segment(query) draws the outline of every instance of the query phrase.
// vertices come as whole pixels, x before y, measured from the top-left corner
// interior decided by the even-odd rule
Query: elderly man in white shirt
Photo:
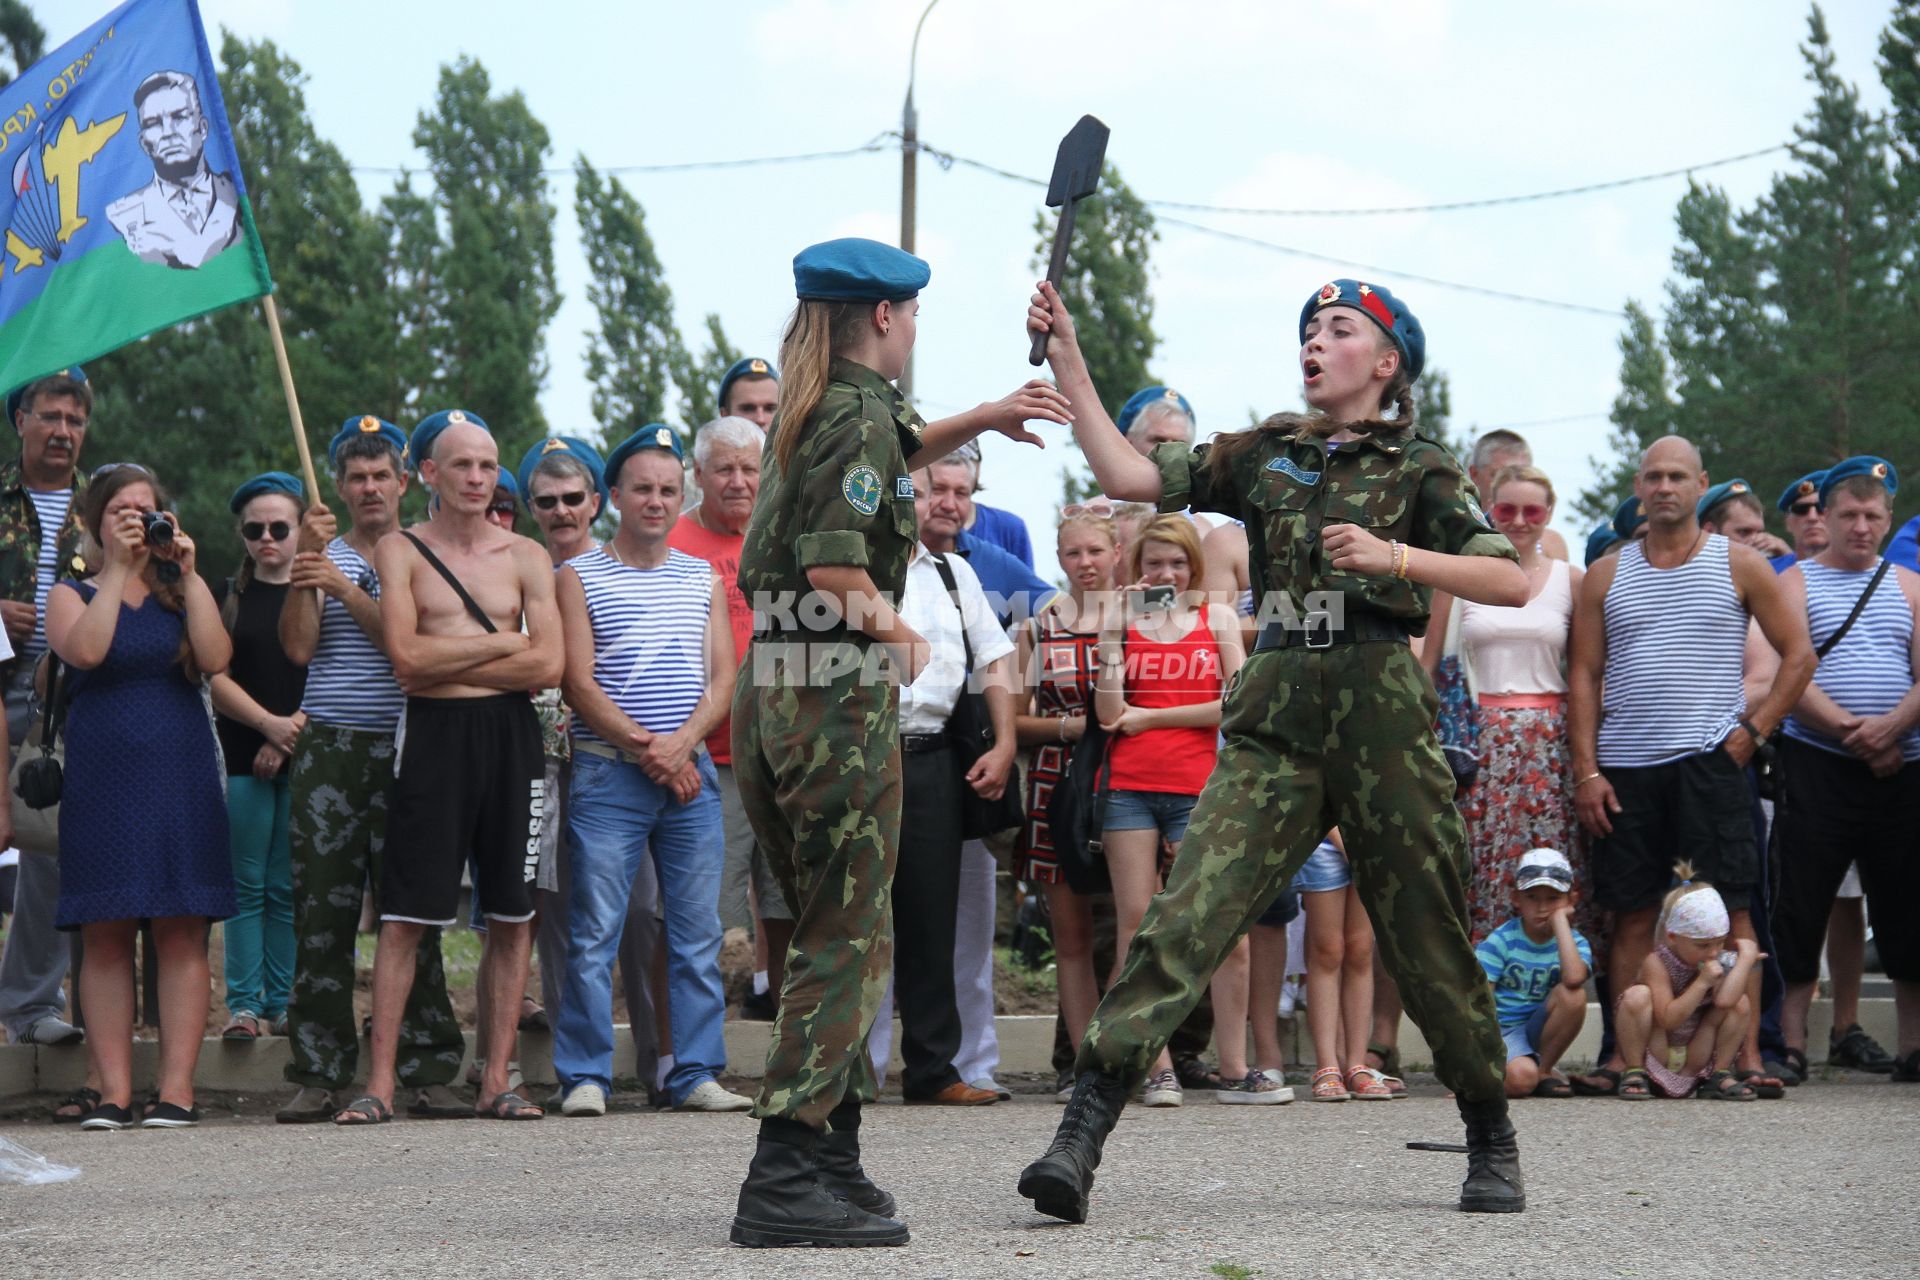
[[[915,682],[900,694],[900,728],[904,784],[900,847],[893,893],[895,936],[893,998],[897,997],[902,1021],[902,1094],[908,1104],[974,1106],[996,1102],[998,1093],[970,1085],[954,1066],[962,1048],[962,1026],[955,993],[955,938],[962,863],[961,804],[963,786],[990,800],[999,797],[1011,780],[1014,754],[1014,651],[972,569],[958,553],[931,551],[934,546],[952,547],[965,515],[958,491],[970,475],[962,463],[946,459],[913,475],[921,539],[909,561],[901,615],[930,644],[931,658]],[[965,654],[970,645],[975,669],[971,684],[985,693],[996,744],[964,771],[948,736],[948,720],[969,682]],[[883,1006],[868,1045],[883,1073],[890,1045],[890,1010]],[[954,580],[951,595],[941,572],[942,561]]]

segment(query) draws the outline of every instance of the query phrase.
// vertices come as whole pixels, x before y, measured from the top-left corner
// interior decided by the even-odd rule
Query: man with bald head
[[[1804,616],[1791,605],[1761,553],[1700,528],[1696,510],[1709,485],[1698,450],[1681,436],[1657,440],[1643,455],[1633,487],[1646,516],[1647,535],[1589,567],[1576,603],[1569,666],[1569,730],[1577,813],[1595,840],[1591,864],[1598,905],[1616,914],[1608,973],[1614,994],[1637,982],[1652,947],[1656,914],[1681,861],[1718,888],[1730,911],[1733,937],[1752,939],[1760,860],[1750,816],[1751,795],[1746,770],[1757,746],[1779,726],[1806,686],[1815,664]],[[1766,695],[1749,706],[1743,676],[1750,622],[1756,624],[1781,661]],[[1738,1066],[1757,1072],[1760,1062],[1749,1039]],[[1756,1010],[1760,1003],[1756,968],[1750,996]]]
[[[532,891],[538,865],[544,770],[540,728],[528,691],[555,687],[563,674],[564,654],[551,563],[538,544],[489,522],[487,516],[500,472],[496,442],[477,415],[458,409],[431,414],[414,432],[407,453],[438,502],[426,524],[385,535],[375,549],[381,587],[380,614],[388,655],[407,698],[389,807],[387,856],[380,872],[381,929],[374,963],[372,1061],[366,1092],[335,1115],[336,1124],[379,1124],[391,1115],[401,1011],[413,982],[413,954],[423,931],[457,919],[462,871],[472,862],[475,895],[489,925],[481,963],[491,995],[477,1055],[485,1061],[478,1114],[499,1119],[539,1119],[542,1113],[509,1087],[508,1076],[527,976],[534,910]]]

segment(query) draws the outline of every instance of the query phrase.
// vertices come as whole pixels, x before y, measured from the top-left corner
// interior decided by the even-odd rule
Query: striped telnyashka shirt
[[[566,561],[581,580],[594,639],[596,682],[617,707],[648,732],[670,733],[685,723],[706,689],[706,631],[712,606],[713,569],[707,562],[674,549],[659,568],[643,569],[624,565],[603,547]],[[575,739],[601,740],[577,715],[570,731]]]
[[[311,720],[331,726],[380,733],[394,733],[405,706],[405,697],[394,677],[390,662],[355,622],[344,604],[328,595],[323,601],[319,633],[309,668],[301,707]],[[381,593],[375,568],[342,538],[336,538],[325,548],[328,557],[349,581],[355,583],[377,602]]]
[[[1875,716],[1892,710],[1915,686],[1912,664],[1913,617],[1895,571],[1890,569],[1847,634],[1820,660],[1812,682],[1844,710],[1859,716]],[[1830,568],[1811,559],[1796,562],[1805,580],[1810,634],[1816,648],[1834,634],[1852,611],[1873,576],[1874,568],[1856,572]],[[1822,734],[1792,715],[1783,728],[1788,737],[1840,755],[1852,755],[1841,743]],[[1909,762],[1920,758],[1919,728],[1900,738],[1902,757]]]

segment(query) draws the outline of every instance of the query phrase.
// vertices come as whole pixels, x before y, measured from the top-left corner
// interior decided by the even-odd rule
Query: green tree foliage
[[[598,315],[598,330],[588,332],[587,369],[593,388],[591,403],[594,416],[608,446],[620,442],[641,426],[664,419],[669,382],[675,369],[691,364],[674,320],[672,294],[646,226],[643,207],[617,179],[601,177],[582,155],[575,162],[576,186],[575,207],[589,268],[588,296]]]
[[[514,459],[548,431],[538,400],[548,372],[543,335],[559,304],[552,245],[555,213],[543,167],[551,149],[548,133],[518,91],[495,95],[485,68],[464,56],[441,70],[434,109],[420,114],[412,139],[425,155],[434,184],[432,200],[440,233],[437,245],[423,259],[435,308],[421,334],[434,357],[433,373],[425,385],[421,408],[467,407],[486,419],[500,442],[501,457]]]
[[[8,85],[25,69],[41,59],[45,53],[46,33],[23,0],[0,0],[0,88]]]
[[[1795,131],[1791,165],[1749,209],[1736,209],[1723,191],[1694,183],[1677,206],[1679,238],[1662,326],[1636,305],[1622,339],[1622,390],[1614,411],[1616,461],[1579,505],[1591,517],[1608,511],[1624,493],[1639,452],[1660,435],[1675,431],[1696,442],[1714,479],[1744,476],[1765,496],[1804,472],[1852,454],[1872,453],[1904,463],[1920,456],[1920,314],[1915,304],[1916,246],[1911,128],[1920,116],[1914,49],[1920,18],[1913,3],[1902,3],[1881,44],[1882,72],[1895,103],[1891,119],[1864,110],[1857,89],[1839,77],[1823,14],[1814,8],[1803,52],[1814,93],[1810,111]]]
[[[1443,369],[1428,367],[1413,387],[1416,426],[1419,432],[1441,443],[1465,465],[1476,431],[1470,427],[1462,429],[1454,425],[1450,378]]]
[[[250,200],[277,285],[276,296],[302,403],[317,452],[347,414],[373,412],[392,417],[401,405],[400,384],[392,379],[394,330],[382,283],[383,241],[379,226],[365,211],[342,153],[315,133],[305,108],[303,71],[270,42],[247,43],[229,35],[223,40],[221,81]],[[95,362],[89,371],[99,396],[87,461],[136,460],[151,465],[175,494],[183,525],[197,537],[209,578],[231,572],[241,553],[225,503],[236,484],[263,469],[298,470],[289,417],[259,306],[234,307],[160,333]]]
[[[688,430],[693,432],[719,415],[716,397],[719,382],[726,370],[743,358],[743,353],[728,340],[719,316],[708,312],[704,321],[708,337],[707,346],[696,359],[682,346],[672,374],[680,392],[680,409]]]

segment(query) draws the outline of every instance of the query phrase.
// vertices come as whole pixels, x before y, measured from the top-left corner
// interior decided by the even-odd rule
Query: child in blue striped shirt
[[[1522,855],[1515,873],[1514,918],[1493,931],[1475,950],[1493,988],[1495,1004],[1508,1055],[1505,1071],[1505,1090],[1508,1097],[1571,1097],[1571,1085],[1554,1067],[1581,1030],[1586,1012],[1584,989],[1591,963],[1591,946],[1571,926],[1574,875],[1569,861],[1555,849],[1537,848]]]

